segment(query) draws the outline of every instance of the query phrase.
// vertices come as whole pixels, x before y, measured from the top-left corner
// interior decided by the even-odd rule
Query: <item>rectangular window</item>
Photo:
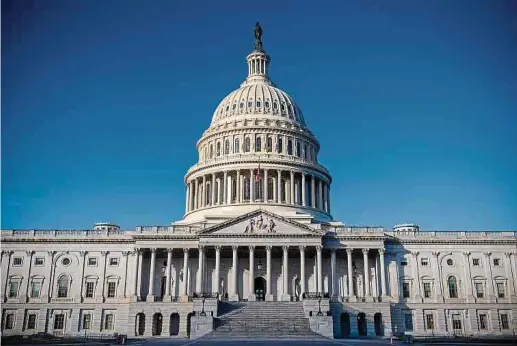
[[[23,258],[21,257],[14,257],[13,260],[13,266],[22,266],[23,262]]]
[[[9,296],[10,298],[14,298],[17,297],[18,290],[19,286],[19,282],[10,282],[9,285]]]
[[[496,283],[497,290],[497,294],[498,298],[505,298],[505,288],[504,283]]]
[[[6,316],[5,325],[5,329],[13,329],[14,327],[14,314],[7,314]]]
[[[111,257],[113,258],[110,258],[109,265],[112,266],[118,266],[119,264],[119,258],[115,257]]]
[[[493,265],[496,266],[500,266],[501,264],[501,262],[499,258],[494,258],[493,261]]]
[[[97,258],[95,257],[89,257],[88,260],[88,266],[97,266]]]
[[[105,320],[104,329],[107,330],[112,330],[113,328],[114,315],[112,314],[108,314],[105,316]]]
[[[483,298],[484,296],[484,294],[483,283],[475,283],[476,297],[479,298]]]
[[[421,261],[421,265],[424,266],[428,266],[429,264],[429,259],[427,258],[422,258]]]
[[[424,293],[424,297],[426,298],[430,298],[431,296],[431,283],[427,282],[425,282],[423,283]]]
[[[54,329],[56,330],[60,330],[64,329],[64,318],[65,318],[64,314],[56,314],[54,317]]]
[[[479,328],[482,330],[486,330],[488,326],[488,322],[487,315],[485,314],[480,314],[479,317]]]
[[[453,330],[458,331],[458,330],[462,330],[462,326],[461,315],[459,314],[453,314],[452,316],[452,320]]]
[[[94,287],[95,283],[93,282],[87,282],[86,285],[86,292],[85,297],[88,298],[93,298],[94,296]]]
[[[408,263],[407,259],[402,259],[400,263],[401,266],[407,266],[408,264]]]
[[[83,320],[82,329],[83,329],[87,330],[91,328],[91,314],[88,313],[83,315]]]
[[[41,282],[32,282],[31,293],[31,298],[38,298],[40,295],[41,286]]]
[[[413,331],[413,322],[412,313],[410,312],[406,312],[404,315],[405,331]]]
[[[35,266],[43,266],[44,264],[44,258],[42,257],[36,257],[34,263]]]
[[[116,282],[108,282],[108,298],[112,298],[115,297],[116,293]]]
[[[402,285],[403,294],[403,298],[409,298],[410,296],[410,284],[407,282],[403,282]]]
[[[28,316],[27,325],[27,329],[35,329],[36,327],[36,314],[29,314]]]
[[[508,316],[505,312],[505,314],[501,314],[500,317],[501,325],[501,329],[507,330],[508,328],[509,330],[509,321]]]
[[[473,266],[480,266],[480,259],[478,258],[473,258]]]
[[[429,330],[434,330],[434,318],[433,314],[426,314],[426,329]]]

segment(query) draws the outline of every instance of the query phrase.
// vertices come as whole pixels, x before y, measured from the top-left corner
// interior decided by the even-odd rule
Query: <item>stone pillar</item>
[[[295,204],[295,192],[294,175],[294,171],[290,171],[290,204]]]
[[[214,283],[211,285],[214,287],[215,285],[215,289],[213,288],[211,292],[217,292],[218,294],[218,298],[221,296],[219,295],[223,292],[219,292],[220,288],[220,256],[221,246],[215,246],[216,255],[215,262],[215,276]]]
[[[323,209],[323,192],[322,179],[318,180],[318,207],[319,209]]]
[[[189,212],[189,191],[190,189],[188,183],[186,186],[186,191],[185,208],[185,214]]]
[[[223,196],[221,196],[222,186],[221,188],[222,183],[222,179],[220,178],[216,179],[217,183],[218,181],[217,188],[217,205],[221,205],[224,204],[223,200]],[[224,191],[223,192],[224,194]]]
[[[413,267],[413,275],[414,279],[416,282],[416,289],[414,301],[418,303],[422,303],[421,286],[420,282],[419,267],[418,258],[419,252],[412,252],[415,264]]]
[[[154,282],[155,272],[156,252],[156,248],[151,248],[151,256],[150,269],[149,282],[149,286],[148,293],[146,301],[149,302],[153,302],[154,300]]]
[[[473,292],[472,281],[470,264],[470,260],[469,258],[471,253],[467,251],[465,251],[464,253],[463,251],[464,259],[465,277],[466,295],[467,303],[475,303],[475,300]],[[439,279],[441,283],[442,278],[439,278]]]
[[[253,174],[253,169],[250,169],[250,203],[253,203],[255,199],[254,193],[254,189],[255,181]]]
[[[436,291],[435,295],[436,299],[435,297],[437,303],[443,303],[444,299],[443,294],[443,279],[441,274],[440,265],[438,260],[440,253],[441,252],[432,252],[432,270],[434,274],[436,281],[437,282],[435,291]]]
[[[485,267],[485,271],[487,280],[487,299],[488,299],[495,302],[496,300],[494,292],[494,282],[492,273],[491,262],[490,260],[491,256],[491,252],[484,252]]]
[[[281,170],[278,170],[277,173],[277,203],[282,203],[281,186]]]
[[[330,215],[331,211],[330,192],[330,185],[327,185],[327,211]]]
[[[263,195],[264,199],[263,202],[266,203],[267,203],[269,198],[268,193],[268,170],[266,169],[264,169],[264,173],[263,188]]]
[[[306,206],[306,174],[302,172],[302,206]]]
[[[239,296],[237,292],[237,285],[238,263],[238,246],[232,246],[233,257],[232,258],[232,281],[231,290],[229,298],[230,301],[239,301]]]
[[[212,206],[215,205],[215,197],[216,189],[215,185],[216,177],[215,173],[212,173],[212,178],[211,195],[211,204]]]
[[[306,290],[305,285],[305,249],[306,247],[302,245],[303,246],[299,246],[300,254],[300,295],[302,298]]]
[[[171,287],[171,275],[172,257],[172,253],[173,249],[168,247],[167,252],[167,256],[166,277],[166,282],[165,293],[163,299],[164,302],[168,302],[172,301],[171,296],[171,291],[170,293]]]
[[[240,174],[240,170],[237,170],[237,174],[236,185],[237,189],[236,194],[237,203],[241,203],[241,196],[243,188],[242,187],[242,183]]]
[[[318,246],[316,247],[317,253],[317,292],[319,293],[323,293],[322,284],[322,246]]]
[[[365,249],[362,249],[363,256],[364,276],[364,284],[365,292],[364,290],[365,297],[371,297],[370,281],[369,268],[368,257],[369,249],[367,248],[363,248]]]
[[[202,177],[202,194],[201,199],[202,203],[201,207],[203,208],[206,207],[206,177],[204,174]]]
[[[336,277],[336,249],[331,249],[331,293],[330,291],[331,297],[333,297],[338,296],[338,293],[336,289],[337,278]]]
[[[281,247],[283,248],[283,267],[282,265],[283,273],[282,272],[283,280],[283,293],[281,299],[283,301],[290,301],[291,297],[288,290],[289,286],[288,261],[288,252],[289,246],[285,246]]]
[[[324,182],[323,187],[323,210],[326,212],[328,212],[328,191],[327,184],[328,183]]]
[[[199,208],[198,199],[199,191],[198,184],[198,180],[196,177],[194,180],[195,189],[194,190],[194,210],[198,208]]]
[[[254,283],[254,251],[255,247],[253,246],[249,246],[249,288],[248,301],[254,301],[256,300]]]
[[[189,248],[184,248],[183,250],[184,254],[183,263],[183,282],[182,293],[183,299],[181,300],[187,300],[188,302],[188,291],[187,293],[188,287],[188,266],[189,252]]]
[[[229,202],[231,199],[231,195],[229,198],[228,195],[228,178],[227,171],[224,171],[223,174],[223,194],[222,199],[224,200],[220,203],[223,204],[230,204]]]
[[[381,292],[380,296],[385,297],[387,297],[386,281],[385,268],[385,250],[383,249],[379,249],[378,252],[379,252],[380,266],[380,272],[381,288]],[[383,301],[387,301],[384,298]]]
[[[316,207],[316,199],[315,194],[316,196],[315,189],[315,179],[316,179],[314,175],[311,178],[311,207],[314,208]]]
[[[505,252],[505,272],[508,282],[508,287],[510,302],[512,303],[516,303],[517,301],[516,291],[515,284],[516,279],[512,274],[511,266],[512,264],[512,258],[515,254],[512,252]]]
[[[347,255],[347,259],[348,285],[348,295],[351,300],[355,300],[354,290],[353,279],[352,257],[353,249],[351,248],[347,248],[346,251]]]
[[[272,246],[268,245],[267,247],[266,245],[266,291],[265,300],[268,301],[273,301],[273,297],[271,289],[271,254]]]
[[[136,249],[137,253],[137,262],[138,264],[137,275],[135,291],[136,291],[137,300],[142,298],[141,291],[142,272],[143,260],[143,250],[141,249]]]
[[[203,293],[203,259],[204,247],[200,245],[201,246],[198,246],[199,251],[198,254],[198,268],[196,284],[196,293]]]

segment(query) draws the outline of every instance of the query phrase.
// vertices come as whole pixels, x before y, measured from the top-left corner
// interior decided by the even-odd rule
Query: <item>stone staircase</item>
[[[218,317],[214,319],[214,331],[203,337],[204,339],[217,338],[221,339],[234,338],[258,338],[262,339],[275,338],[305,338],[324,339],[321,335],[315,333],[310,330],[309,319],[304,316],[303,307],[301,302],[220,302],[218,309]]]

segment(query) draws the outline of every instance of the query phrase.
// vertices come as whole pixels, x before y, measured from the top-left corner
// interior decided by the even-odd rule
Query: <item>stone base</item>
[[[266,294],[265,297],[265,301],[274,301],[274,296],[271,294]]]
[[[155,300],[155,296],[153,295],[147,295],[146,300],[146,302],[154,302]]]
[[[248,299],[248,301],[256,301],[256,295],[254,294],[249,294]]]
[[[230,294],[229,297],[229,301],[239,301],[239,296],[236,292],[235,294]]]
[[[365,296],[365,302],[369,302],[368,303],[375,301],[374,300],[373,296]]]
[[[163,302],[172,302],[172,296],[168,295],[165,295],[163,298]]]
[[[197,315],[191,317],[191,323],[190,338],[195,339],[205,335],[213,331],[213,316],[201,316]]]
[[[291,295],[289,294],[282,294],[281,299],[281,301],[291,301]]]
[[[333,323],[332,316],[313,316],[309,318],[310,326],[311,331],[312,331],[321,335],[328,338],[333,339],[334,335],[333,330]]]
[[[189,296],[187,295],[181,295],[179,301],[183,303],[190,301],[189,300]]]

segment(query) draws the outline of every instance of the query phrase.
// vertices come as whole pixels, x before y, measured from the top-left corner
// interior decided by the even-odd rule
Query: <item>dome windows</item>
[[[262,150],[262,141],[261,137],[257,137],[256,139],[255,146],[255,151],[257,152],[261,152]]]
[[[209,150],[209,157],[212,158],[213,158],[213,146],[211,143]]]
[[[285,112],[286,108],[285,104],[286,103],[282,102],[281,107],[281,111],[284,112]]]
[[[236,104],[233,104],[232,109],[233,110],[237,109],[236,108]]]
[[[216,156],[220,156],[221,154],[221,143],[219,142],[217,142],[216,147]]]
[[[244,152],[250,152],[250,148],[251,146],[250,142],[250,138],[248,137],[246,137],[244,141]]]
[[[301,156],[301,146],[300,142],[297,142],[296,145],[296,156],[299,157]]]
[[[278,153],[282,153],[283,151],[283,139],[280,135],[277,140],[277,151]]]
[[[253,102],[252,101],[248,101],[248,108],[252,108],[253,104]]]
[[[268,108],[270,107],[270,105],[269,101],[265,101],[265,107]]]
[[[288,139],[287,146],[287,154],[289,155],[293,155],[293,144],[292,139]]]
[[[229,155],[230,151],[230,143],[228,139],[226,139],[225,142],[225,146],[224,151],[225,155]]]
[[[226,106],[226,111],[229,111],[229,106],[230,105]]]
[[[275,102],[273,104],[273,109],[277,110],[276,109],[278,108],[278,104],[279,103]]]
[[[261,101],[257,101],[256,103],[256,107],[259,108],[261,107]]]
[[[239,108],[242,108],[240,109],[244,108],[244,102],[241,102],[239,106]]]
[[[272,145],[273,147],[272,141],[272,137],[268,136],[266,140],[266,152],[271,152],[272,150]]]
[[[234,153],[239,153],[240,151],[240,143],[239,138],[235,138],[234,145]]]

